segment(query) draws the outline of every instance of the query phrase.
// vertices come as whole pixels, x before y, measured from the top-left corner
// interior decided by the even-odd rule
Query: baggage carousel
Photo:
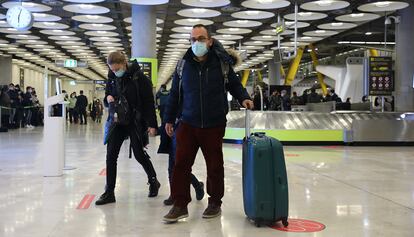
[[[385,144],[414,145],[414,113],[396,113],[392,112],[380,113],[357,111],[337,111],[328,113],[314,112],[288,112],[266,111],[252,111],[250,127],[252,132],[264,132],[269,136],[277,138],[285,144],[298,145],[306,145],[359,144],[384,145]],[[224,139],[225,143],[241,143],[245,135],[245,111],[230,111],[227,116],[227,124],[226,133]]]

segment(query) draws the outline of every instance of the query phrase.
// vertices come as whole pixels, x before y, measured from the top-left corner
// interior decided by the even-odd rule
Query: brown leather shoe
[[[188,211],[187,207],[183,207],[173,206],[169,212],[168,214],[163,217],[163,220],[169,223],[173,223],[176,222],[181,219],[188,217]]]
[[[209,204],[208,206],[203,213],[202,217],[205,218],[213,218],[217,217],[221,215],[221,207],[217,205],[213,204]]]

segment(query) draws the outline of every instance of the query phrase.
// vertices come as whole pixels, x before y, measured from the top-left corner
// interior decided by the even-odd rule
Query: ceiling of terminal
[[[247,50],[248,57],[238,70],[256,66],[265,62],[273,57],[273,50],[278,46],[275,25],[278,15],[286,21],[287,28],[281,35],[281,46],[286,50],[292,49],[294,36],[294,2],[299,4],[298,25],[298,35],[299,45],[315,44],[321,58],[352,49],[351,41],[361,46],[368,42],[374,47],[383,47],[380,42],[384,42],[384,17],[408,6],[410,1],[354,0],[238,0],[111,0],[39,0],[37,1],[23,1],[23,6],[34,13],[34,26],[30,30],[22,32],[11,29],[5,18],[8,9],[21,1],[0,1],[0,55],[11,55],[27,67],[41,67],[45,66],[67,77],[79,80],[90,79],[98,80],[106,77],[107,71],[104,58],[111,50],[125,50],[129,55],[131,44],[131,3],[154,4],[157,12],[157,56],[160,63],[159,72],[159,81],[165,80],[174,69],[177,61],[190,45],[188,40],[192,25],[202,23],[208,25],[215,38],[219,39],[226,47]],[[68,58],[87,60],[90,68],[63,69],[55,66],[55,60]],[[394,26],[388,26],[388,41],[394,41]]]

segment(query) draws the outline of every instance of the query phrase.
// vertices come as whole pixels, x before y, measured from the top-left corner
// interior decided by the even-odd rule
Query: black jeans
[[[106,169],[107,173],[106,180],[107,182],[106,191],[114,191],[116,182],[117,170],[117,161],[121,146],[126,137],[129,136],[130,138],[132,149],[136,160],[141,164],[147,175],[149,180],[156,177],[156,173],[152,164],[149,158],[149,156],[145,155],[143,148],[142,143],[136,134],[134,126],[116,126],[110,133],[108,140],[107,148],[106,165]]]
[[[79,112],[80,122],[81,123],[87,124],[87,117],[86,108],[79,108]]]

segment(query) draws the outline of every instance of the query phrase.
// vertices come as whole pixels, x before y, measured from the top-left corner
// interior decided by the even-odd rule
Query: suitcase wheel
[[[282,219],[282,223],[284,227],[287,227],[289,225],[288,220],[288,218],[286,217]]]
[[[261,227],[261,225],[260,221],[255,221],[254,223],[256,227],[259,227],[257,228]]]

